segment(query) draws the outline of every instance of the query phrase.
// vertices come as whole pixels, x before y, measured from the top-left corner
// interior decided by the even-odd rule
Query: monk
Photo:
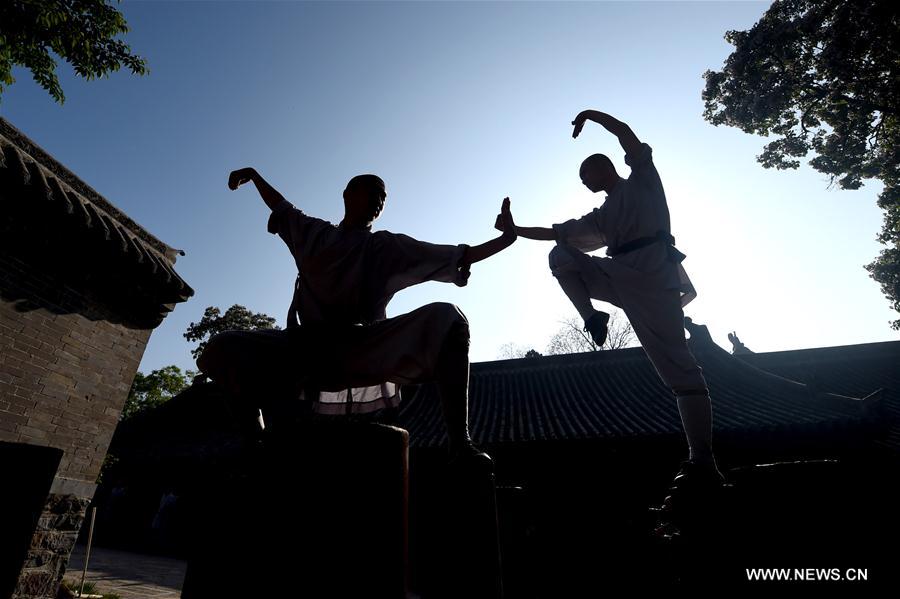
[[[573,137],[577,138],[586,122],[595,122],[614,135],[625,152],[625,162],[632,168],[628,179],[620,177],[608,156],[593,153],[580,165],[580,179],[593,193],[606,192],[605,202],[584,216],[548,227],[516,227],[516,234],[524,238],[557,242],[549,256],[550,270],[584,321],[586,330],[599,347],[606,341],[609,314],[594,307],[592,300],[605,302],[623,310],[659,376],[675,395],[689,447],[689,457],[675,477],[675,485],[717,485],[724,481],[716,465],[711,444],[711,406],[707,384],[685,338],[682,308],[695,297],[696,293],[681,263],[685,256],[674,247],[666,198],[659,175],[654,165],[650,146],[641,142],[628,125],[603,112],[588,109],[575,116]],[[605,257],[592,256],[586,253],[607,247]],[[495,223],[498,228],[508,226],[501,214]]]
[[[402,234],[372,230],[373,223],[382,212],[387,195],[384,181],[373,173],[352,177],[343,192],[344,218],[336,225],[309,215],[292,205],[252,167],[231,172],[227,186],[233,190],[252,181],[269,210],[268,231],[281,237],[295,260],[298,272],[286,330],[228,332],[212,338],[197,363],[201,371],[237,394],[272,387],[272,380],[282,382],[278,402],[305,402],[316,413],[337,415],[365,413],[398,405],[398,385],[436,382],[439,392],[452,461],[466,456],[487,457],[473,443],[468,432],[469,328],[465,315],[453,304],[431,303],[406,314],[387,319],[385,310],[395,292],[429,280],[465,286],[473,265],[508,247],[517,239],[508,197],[501,205],[502,234],[480,245],[442,245],[423,242]],[[274,414],[278,406],[269,406]]]

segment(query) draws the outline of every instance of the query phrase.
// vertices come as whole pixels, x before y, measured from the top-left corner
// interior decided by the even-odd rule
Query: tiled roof
[[[858,397],[865,396],[880,389],[900,393],[900,341],[893,341],[844,346],[737,355],[740,359],[761,369],[835,393]]]
[[[155,238],[97,193],[6,121],[0,118],[0,228],[8,248],[27,243],[31,254],[45,253],[44,261],[75,260],[80,251],[86,256],[79,266],[88,271],[98,259],[103,261],[103,275],[139,283],[141,296],[153,300],[162,314],[170,310],[165,305],[184,301],[194,293],[191,287],[175,272],[173,265],[179,252]],[[52,239],[60,240],[55,246],[48,242]],[[38,237],[44,238],[44,242],[35,242]]]
[[[609,440],[662,435],[680,435],[682,430],[675,399],[661,381],[641,348],[477,363],[472,365],[470,384],[470,430],[475,441],[489,445],[543,440]],[[714,408],[714,424],[717,434],[785,431],[794,428],[833,430],[859,423],[866,417],[863,402],[850,398],[818,393],[802,384],[768,373],[739,360],[712,343],[694,344],[693,349],[709,384]],[[412,446],[427,447],[440,445],[445,438],[436,389],[425,385],[400,407],[399,423],[410,431]]]
[[[844,346],[749,354],[737,356],[748,363],[779,375],[806,383],[815,388],[857,397],[864,397],[879,391],[883,399],[883,416],[889,423],[889,431],[880,443],[894,451],[900,452],[900,341],[893,341]]]

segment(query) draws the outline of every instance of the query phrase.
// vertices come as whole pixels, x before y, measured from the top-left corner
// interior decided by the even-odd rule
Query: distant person
[[[103,534],[114,543],[119,542],[121,536],[121,531],[128,515],[126,502],[128,501],[126,482],[121,478],[117,478],[108,496],[106,503],[101,505],[99,512],[102,525]]]
[[[448,303],[432,303],[402,315],[386,319],[386,306],[397,291],[429,280],[466,285],[471,265],[491,256],[512,244],[517,239],[508,197],[501,203],[501,236],[479,245],[437,245],[386,231],[372,232],[372,224],[382,211],[387,195],[383,179],[371,174],[354,176],[343,191],[345,214],[338,226],[308,215],[293,206],[251,167],[231,172],[228,185],[231,190],[252,181],[271,212],[267,231],[280,235],[295,259],[298,273],[286,331],[230,332],[212,338],[197,363],[202,371],[239,394],[254,376],[245,372],[253,364],[271,368],[272,375],[296,381],[295,397],[302,393],[314,412],[325,414],[361,414],[398,404],[398,385],[434,381],[438,386],[452,461],[464,457],[488,458],[473,443],[468,432],[469,330],[467,319],[457,307]]]
[[[174,488],[169,487],[164,490],[161,496],[158,509],[151,523],[152,538],[159,549],[168,549],[171,545],[174,531],[175,511],[177,508],[178,496]]]
[[[598,347],[606,341],[609,314],[594,308],[592,298],[622,308],[648,356],[664,383],[674,392],[689,447],[689,459],[683,463],[674,481],[676,488],[699,488],[723,483],[723,478],[716,465],[711,444],[711,406],[707,384],[685,340],[682,308],[697,295],[681,264],[685,256],[676,249],[670,230],[670,218],[663,186],[652,160],[650,146],[640,142],[629,126],[602,112],[587,110],[578,114],[573,122],[573,137],[577,138],[587,120],[596,122],[617,137],[626,154],[625,161],[632,168],[628,179],[620,177],[609,158],[601,154],[591,155],[582,162],[579,175],[584,185],[594,193],[604,191],[607,195],[604,203],[585,216],[548,227],[516,227],[517,235],[530,239],[557,242],[549,256],[550,270],[583,319],[587,330]],[[606,247],[607,258],[595,257],[584,253]],[[497,227],[504,224],[498,216]]]

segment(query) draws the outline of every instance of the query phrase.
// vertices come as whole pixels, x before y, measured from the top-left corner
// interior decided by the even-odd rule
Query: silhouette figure
[[[654,165],[650,146],[640,141],[628,125],[602,112],[587,110],[578,114],[573,122],[573,137],[577,138],[587,120],[596,122],[617,137],[626,154],[625,161],[633,170],[627,179],[620,177],[609,158],[601,154],[591,155],[582,162],[579,174],[584,185],[594,193],[604,191],[607,195],[604,204],[582,217],[548,227],[516,227],[517,234],[528,239],[553,241],[557,244],[549,254],[550,270],[585,322],[585,328],[599,346],[606,340],[609,314],[593,308],[592,299],[604,301],[620,308],[624,311],[645,351],[661,378],[674,393],[691,453],[675,477],[675,486],[715,486],[724,481],[715,463],[711,442],[711,408],[707,384],[685,340],[682,308],[697,295],[681,263],[685,256],[674,247],[667,204],[661,181]],[[607,258],[595,257],[584,253],[607,247]],[[506,223],[500,214],[494,226],[502,228]]]
[[[373,221],[381,214],[387,195],[384,181],[371,173],[351,178],[343,193],[345,216],[338,226],[308,215],[292,205],[253,168],[232,171],[227,185],[233,190],[251,181],[271,211],[267,231],[280,236],[294,257],[298,272],[286,330],[229,332],[213,337],[197,362],[199,369],[237,394],[256,391],[263,378],[282,380],[289,395],[281,395],[263,426],[269,427],[281,408],[299,403],[292,400],[301,396],[313,412],[324,414],[360,414],[399,404],[398,385],[433,381],[438,385],[452,460],[467,456],[489,459],[470,440],[467,421],[469,326],[465,316],[454,304],[432,303],[406,314],[386,319],[386,306],[397,291],[430,280],[466,285],[472,265],[508,247],[517,239],[508,197],[503,200],[501,210],[502,235],[479,245],[436,245],[386,231],[371,231]]]
[[[745,346],[740,340],[735,331],[728,334],[728,338],[731,343],[733,347],[732,354],[737,355],[746,354],[750,354],[755,353]]]

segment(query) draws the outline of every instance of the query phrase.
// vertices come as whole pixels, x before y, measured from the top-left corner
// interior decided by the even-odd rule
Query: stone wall
[[[51,493],[42,512],[13,594],[13,598],[55,597],[57,590],[67,566],[69,557],[79,533],[90,499],[72,494]]]

